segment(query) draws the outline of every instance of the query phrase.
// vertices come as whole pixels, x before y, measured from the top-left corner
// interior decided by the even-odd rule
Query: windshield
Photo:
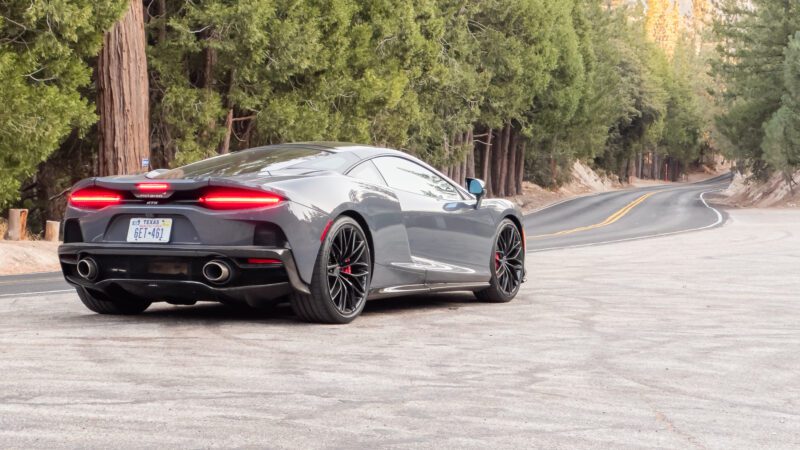
[[[300,169],[343,171],[357,159],[352,155],[347,153],[334,153],[316,148],[312,148],[293,146],[271,146],[251,149],[214,157],[170,170],[153,177],[157,179],[226,177],[247,174],[271,175],[271,172],[289,168]]]

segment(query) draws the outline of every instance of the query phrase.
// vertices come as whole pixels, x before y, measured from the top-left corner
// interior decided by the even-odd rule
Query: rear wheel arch
[[[357,222],[362,229],[367,239],[367,243],[369,248],[370,253],[372,256],[370,261],[372,266],[371,269],[374,270],[375,258],[375,250],[373,240],[372,233],[367,221],[365,219],[361,214],[353,210],[346,210],[341,213],[335,218],[331,219],[334,221],[342,216],[346,216],[351,218]]]
[[[520,235],[524,237],[525,233],[521,222],[517,216],[512,214],[508,214],[502,219],[508,219],[512,221],[515,225],[520,233]]]

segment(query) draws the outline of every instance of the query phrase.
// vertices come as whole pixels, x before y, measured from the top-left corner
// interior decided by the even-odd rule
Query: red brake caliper
[[[500,265],[501,252],[496,252],[495,255],[495,259],[496,269],[499,269]]]
[[[352,269],[350,265],[348,265],[343,267],[342,267],[340,271],[343,273],[347,274],[351,274],[352,273]],[[350,263],[350,259],[346,259],[345,262],[345,264],[349,264]]]

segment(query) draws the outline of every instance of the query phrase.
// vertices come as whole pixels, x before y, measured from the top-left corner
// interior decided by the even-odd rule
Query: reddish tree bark
[[[99,132],[98,175],[126,174],[139,172],[144,169],[142,162],[150,157],[149,126],[149,92],[142,2],[133,0],[125,14],[104,37],[102,49],[98,58],[97,80],[98,92]]]

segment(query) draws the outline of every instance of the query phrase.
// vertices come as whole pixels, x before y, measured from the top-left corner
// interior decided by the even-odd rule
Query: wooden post
[[[46,221],[45,236],[45,240],[51,242],[59,242],[60,226],[60,222],[56,221],[51,221]]]
[[[7,239],[13,241],[17,241],[25,239],[26,235],[26,227],[28,211],[27,209],[10,209],[9,212],[8,228],[7,233]]]

